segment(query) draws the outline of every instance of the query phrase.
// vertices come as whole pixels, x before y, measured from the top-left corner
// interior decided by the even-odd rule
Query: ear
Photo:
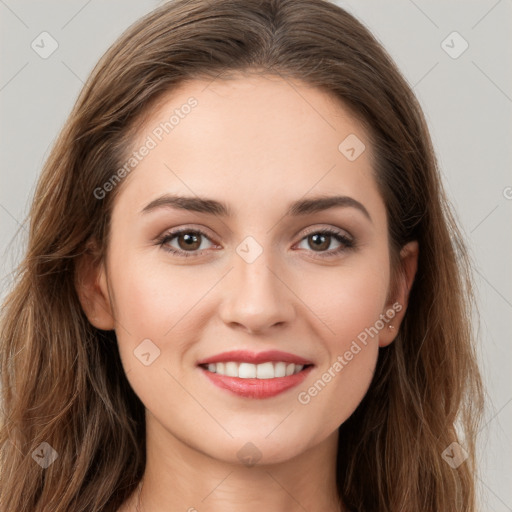
[[[403,246],[400,252],[400,266],[397,276],[398,283],[392,283],[391,289],[396,290],[387,301],[385,309],[382,313],[389,319],[379,334],[379,346],[384,347],[393,342],[397,335],[408,305],[409,294],[414,281],[417,269],[419,247],[417,241],[412,241]]]
[[[76,263],[75,272],[75,286],[79,300],[85,313],[91,324],[99,329],[106,330],[110,330],[114,329],[115,324],[111,306],[109,293],[104,263],[102,259],[98,256],[99,252],[95,241],[91,241],[87,245],[85,253],[81,255]]]

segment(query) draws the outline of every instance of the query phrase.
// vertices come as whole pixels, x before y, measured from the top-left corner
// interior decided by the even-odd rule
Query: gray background
[[[482,511],[512,511],[512,380],[510,368],[512,349],[512,287],[511,270],[512,240],[510,227],[512,214],[511,132],[512,94],[512,0],[449,1],[403,0],[398,1],[353,0],[337,2],[367,25],[395,59],[423,106],[430,128],[446,187],[470,246],[481,314],[478,351],[489,395],[480,448]],[[0,247],[0,290],[3,298],[9,286],[13,270],[23,253],[26,236],[25,218],[38,174],[86,78],[99,58],[128,25],[162,3],[148,0],[82,0],[54,1],[0,0]],[[31,47],[31,43],[43,31],[48,31],[60,46],[49,58],[43,60]],[[457,58],[450,57],[440,44],[455,30],[469,43],[468,49]],[[460,48],[460,41],[447,39],[454,52]]]

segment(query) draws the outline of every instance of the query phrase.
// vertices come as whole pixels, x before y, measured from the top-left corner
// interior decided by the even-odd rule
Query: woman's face
[[[106,301],[92,321],[103,328],[115,328],[122,362],[129,382],[147,409],[148,430],[162,439],[173,439],[218,460],[276,462],[288,459],[332,437],[359,404],[371,383],[379,347],[391,343],[405,310],[406,295],[386,300],[390,286],[390,263],[385,206],[372,175],[370,142],[359,124],[334,98],[305,84],[268,77],[242,75],[234,80],[193,81],[170,93],[142,127],[134,149],[137,166],[126,173],[114,205],[106,264],[99,278],[99,287]]]

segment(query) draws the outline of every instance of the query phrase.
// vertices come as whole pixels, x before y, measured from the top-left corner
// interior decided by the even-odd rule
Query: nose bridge
[[[281,267],[276,262],[271,248],[262,246],[254,237],[248,236],[239,244],[233,257],[233,269],[230,273],[226,287],[226,292],[223,300],[222,317],[225,322],[240,324],[253,331],[264,329],[278,323],[289,321],[293,313],[293,306],[290,293],[280,277],[276,267]]]

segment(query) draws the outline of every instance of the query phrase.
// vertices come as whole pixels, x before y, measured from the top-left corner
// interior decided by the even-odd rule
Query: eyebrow
[[[233,212],[227,204],[216,200],[199,197],[165,194],[152,201],[143,208],[140,213],[145,214],[160,208],[170,208],[190,211],[225,217],[233,217]],[[334,196],[319,196],[307,199],[298,200],[290,204],[285,216],[298,216],[310,214],[336,207],[349,207],[357,209],[364,214],[369,221],[373,222],[371,217],[368,211],[363,204],[351,197],[338,195]]]

